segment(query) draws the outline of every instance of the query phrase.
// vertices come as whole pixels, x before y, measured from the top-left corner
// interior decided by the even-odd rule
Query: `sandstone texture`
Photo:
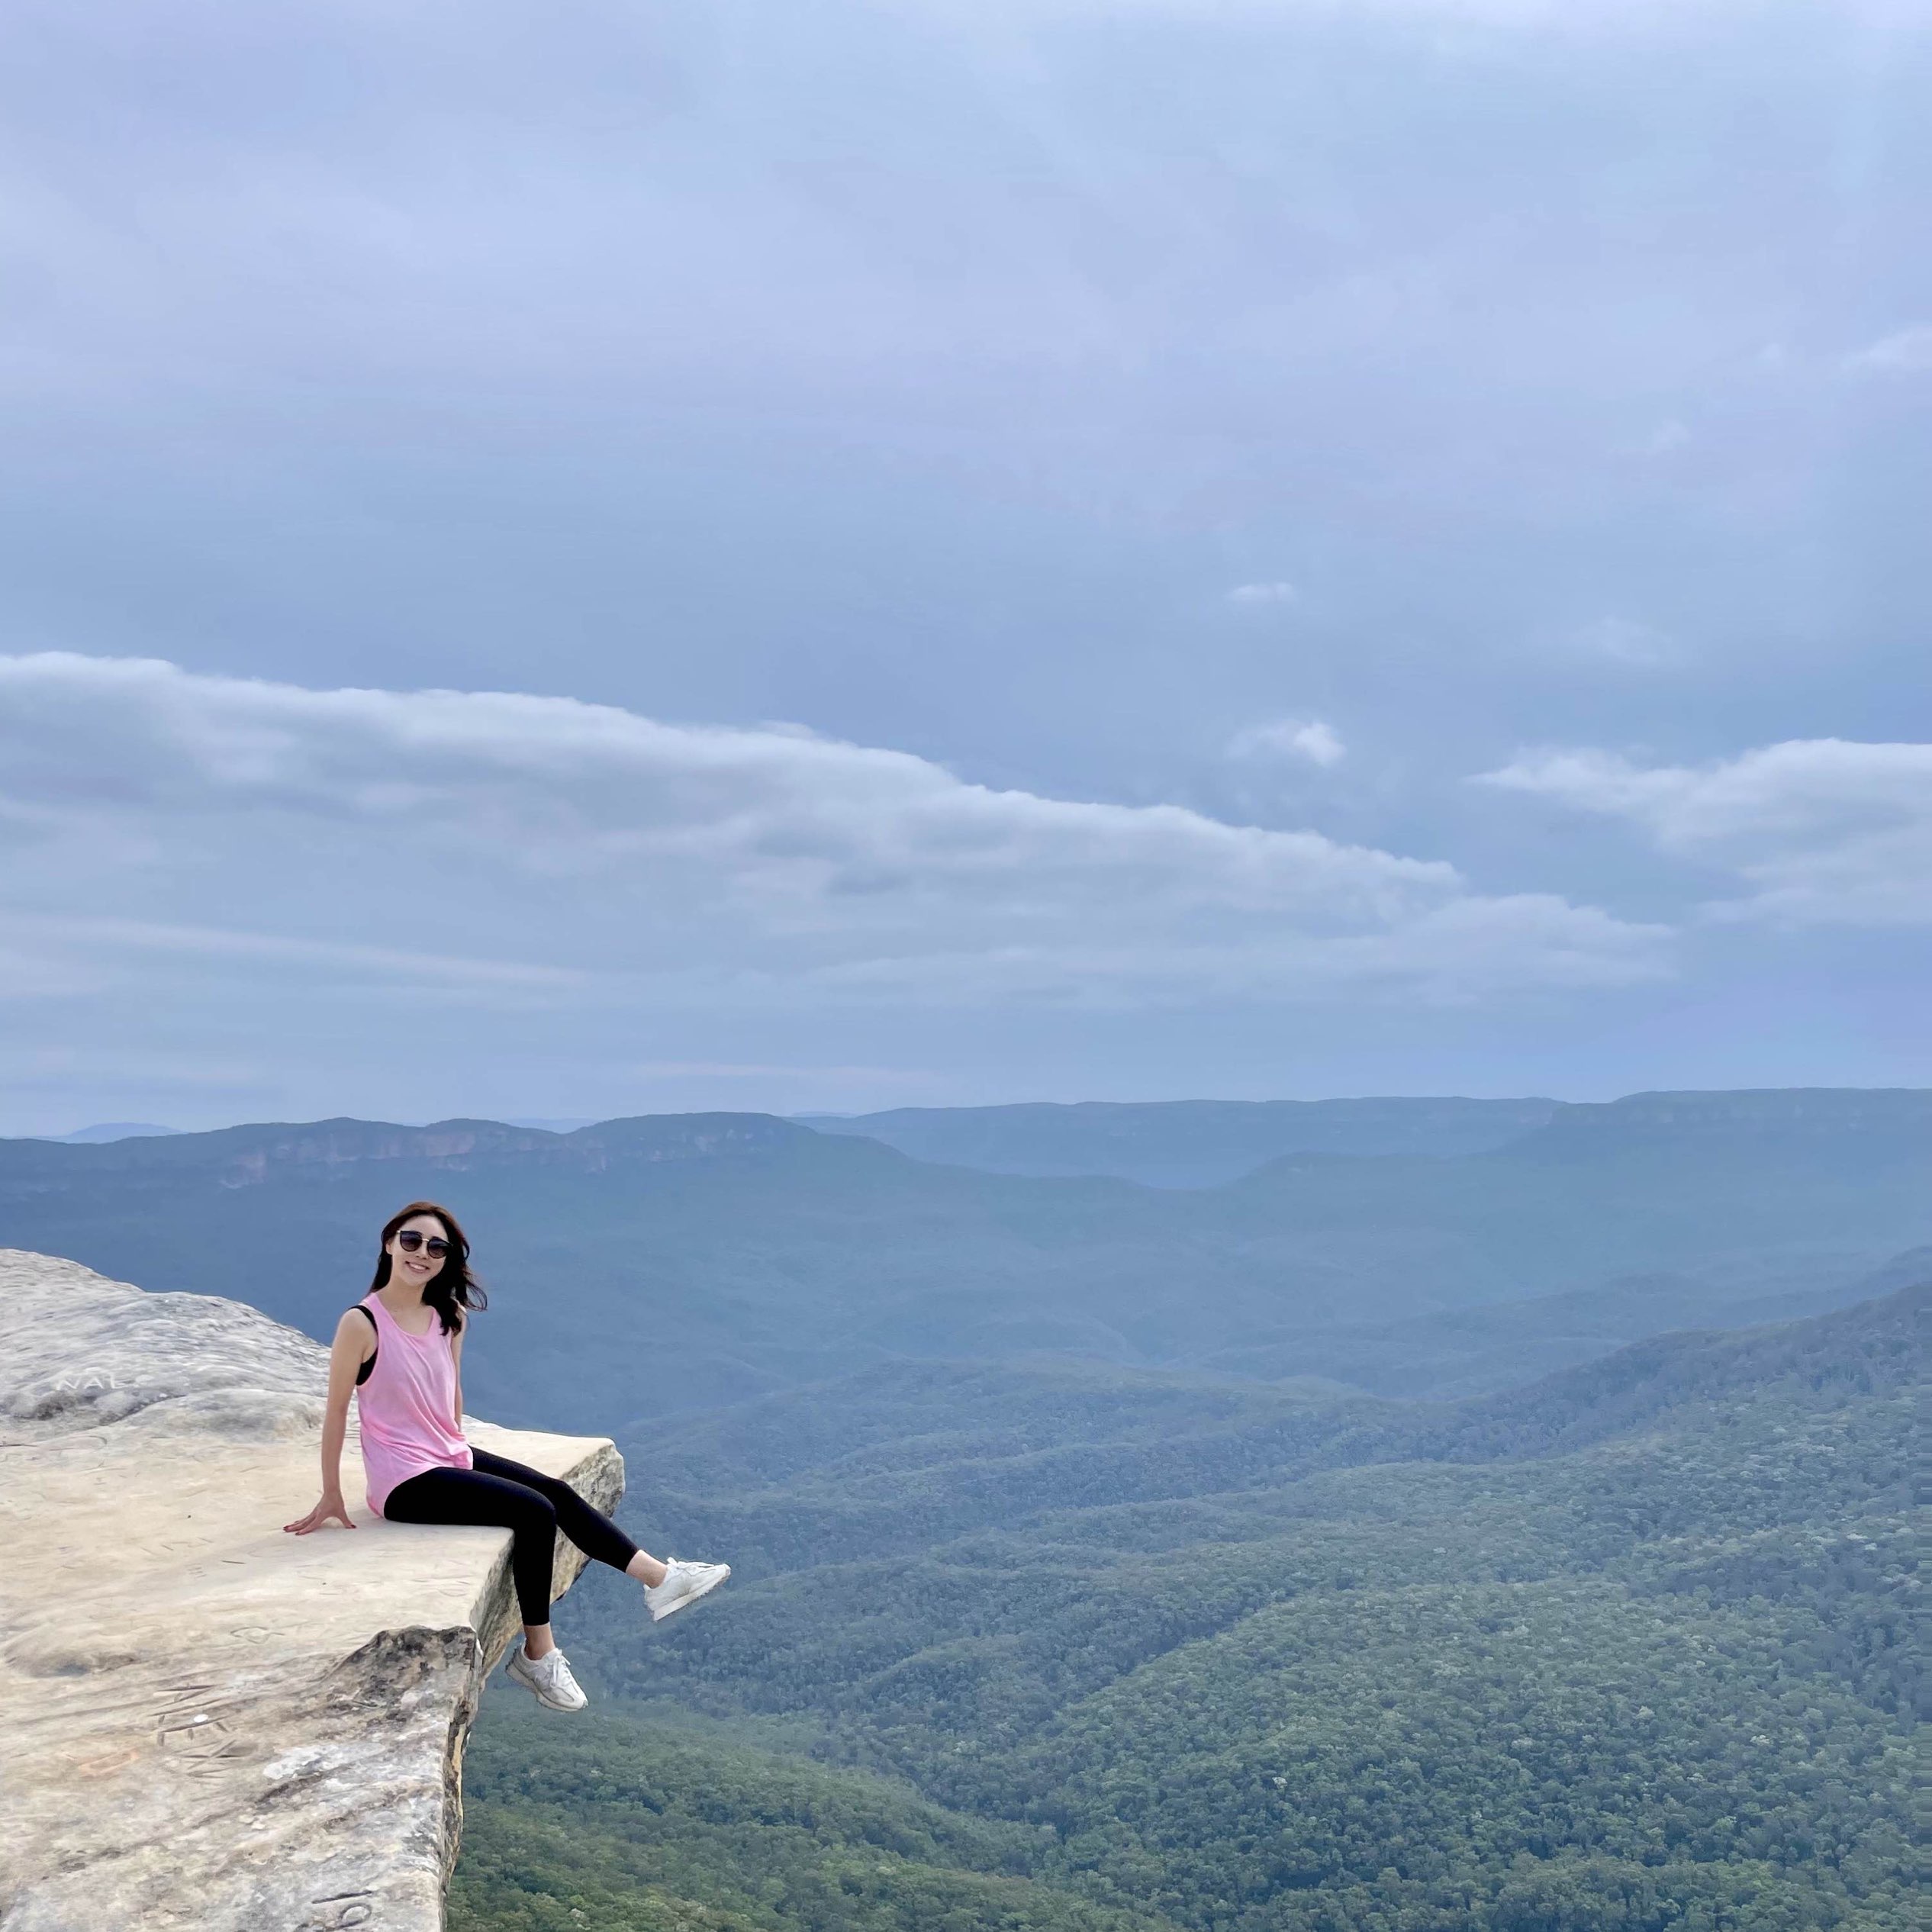
[[[384,1524],[365,1509],[353,1415],[343,1483],[357,1528],[292,1538],[280,1528],[314,1503],[327,1351],[240,1302],[190,1294],[149,1294],[60,1259],[0,1249],[0,1927],[5,1932],[433,1932],[458,1841],[461,1751],[483,1682],[517,1628],[504,1531]],[[622,1493],[623,1464],[608,1441],[506,1431],[465,1418],[472,1441],[565,1478],[607,1510]],[[574,1578],[581,1559],[560,1539],[557,1591]]]

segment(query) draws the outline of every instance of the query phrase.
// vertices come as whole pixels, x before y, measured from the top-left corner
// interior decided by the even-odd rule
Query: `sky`
[[[57,1134],[96,1121],[567,1117],[716,1108],[839,1111],[1011,1100],[1454,1093],[1597,1099],[1653,1087],[1932,1084],[1932,18],[1890,0],[762,0],[294,1],[274,8],[21,0],[0,101],[0,1133]]]

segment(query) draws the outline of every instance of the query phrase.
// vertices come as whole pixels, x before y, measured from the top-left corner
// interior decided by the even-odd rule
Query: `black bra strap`
[[[379,1331],[372,1313],[365,1303],[358,1302],[349,1312],[363,1313],[378,1338],[378,1348],[359,1367],[356,1383],[359,1386],[366,1382],[375,1366],[379,1351]]]

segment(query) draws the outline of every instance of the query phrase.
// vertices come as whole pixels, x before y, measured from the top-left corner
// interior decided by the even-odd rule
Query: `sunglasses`
[[[432,1257],[442,1258],[449,1252],[449,1243],[440,1236],[431,1236],[426,1238],[420,1231],[405,1229],[398,1232],[393,1238],[398,1248],[404,1253],[414,1254],[420,1248]]]

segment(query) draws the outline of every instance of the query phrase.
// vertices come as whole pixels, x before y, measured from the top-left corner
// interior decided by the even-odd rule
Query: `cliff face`
[[[457,1848],[461,1750],[483,1682],[516,1628],[504,1531],[385,1525],[365,1509],[353,1428],[343,1483],[358,1528],[294,1539],[280,1529],[313,1503],[327,1354],[312,1341],[237,1302],[189,1294],[150,1295],[62,1260],[0,1249],[0,1895],[4,1932],[137,1932],[175,1926],[206,1932],[429,1932],[441,1925],[443,1888]],[[622,1463],[607,1441],[508,1431],[469,1421],[472,1440],[562,1476],[607,1509],[622,1492]],[[559,1593],[581,1561],[565,1544],[557,1563]]]

